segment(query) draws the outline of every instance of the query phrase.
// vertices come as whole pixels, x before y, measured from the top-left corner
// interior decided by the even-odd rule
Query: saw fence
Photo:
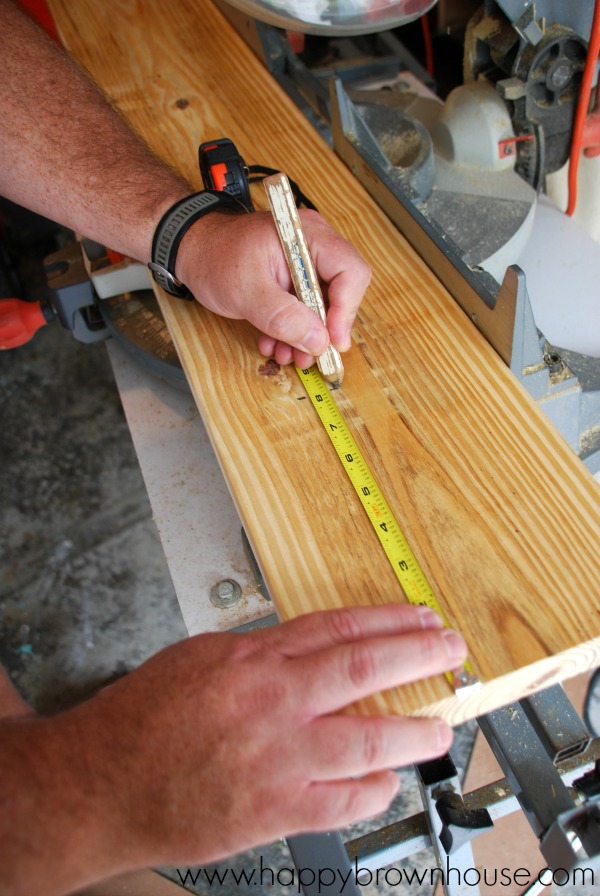
[[[345,379],[335,398],[450,623],[464,633],[482,688],[459,701],[443,675],[363,701],[359,711],[441,715],[455,725],[600,664],[600,494],[597,483],[448,293],[345,167],[298,111],[211,2],[143,3],[51,0],[50,5],[65,44],[84,64],[157,153],[202,187],[196,161],[199,142],[226,136],[232,139],[248,164],[261,163],[288,173],[327,218],[364,254],[375,274],[355,325],[353,349],[344,356]],[[160,304],[244,527],[281,619],[322,608],[406,600],[293,368],[274,371],[256,351],[256,333],[244,323],[220,319],[200,307],[161,295]]]

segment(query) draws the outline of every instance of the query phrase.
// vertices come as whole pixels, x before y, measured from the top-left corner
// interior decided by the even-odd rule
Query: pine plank
[[[458,701],[442,675],[377,696],[357,706],[358,711],[443,715],[453,725],[600,664],[600,503],[597,483],[434,276],[274,82],[211,2],[174,1],[167,9],[157,2],[51,0],[50,5],[66,45],[87,67],[156,152],[201,186],[195,158],[200,141],[231,136],[247,162],[281,168],[300,184],[326,217],[360,249],[374,269],[374,279],[357,320],[352,351],[344,355],[345,379],[336,399],[451,623],[465,635],[483,686],[474,696]],[[256,351],[256,335],[248,324],[220,319],[198,307],[160,296],[161,305],[236,506],[282,619],[331,606],[401,601],[405,598],[293,369],[273,373]]]

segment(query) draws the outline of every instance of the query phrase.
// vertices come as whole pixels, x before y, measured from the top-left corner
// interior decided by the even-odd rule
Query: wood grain
[[[155,150],[200,185],[195,158],[200,141],[231,136],[248,164],[261,163],[286,171],[343,234],[356,244],[373,267],[374,278],[355,325],[353,349],[344,356],[345,380],[335,398],[451,623],[465,635],[483,687],[471,698],[459,701],[442,676],[389,692],[362,703],[357,711],[442,715],[454,724],[600,664],[600,504],[596,482],[426,266],[281,91],[211,2],[175,1],[166,16],[159,2],[50,0],[63,38]],[[405,600],[404,596],[293,369],[274,371],[256,352],[256,333],[244,323],[219,319],[201,308],[160,296],[161,305],[238,511],[282,619],[324,607]]]

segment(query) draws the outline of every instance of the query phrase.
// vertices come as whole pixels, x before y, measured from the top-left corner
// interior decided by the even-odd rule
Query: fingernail
[[[459,634],[446,628],[441,634],[442,634],[449,659],[452,661],[461,660],[464,658],[466,652],[464,639]]]
[[[321,355],[325,350],[329,343],[329,337],[326,330],[314,328],[308,332],[300,348],[304,351],[315,356]]]
[[[421,622],[423,628],[428,629],[438,629],[443,627],[444,623],[439,613],[427,606],[418,606],[418,610]]]
[[[341,339],[336,346],[339,351],[348,351],[351,347],[351,331],[349,328],[343,335]]]

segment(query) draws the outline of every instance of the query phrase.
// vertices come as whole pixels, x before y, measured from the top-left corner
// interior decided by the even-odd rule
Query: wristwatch
[[[212,211],[223,210],[246,212],[244,206],[236,199],[226,192],[214,190],[205,190],[191,195],[179,201],[169,208],[158,223],[153,238],[151,260],[148,265],[156,282],[167,292],[176,297],[186,299],[193,298],[187,287],[175,277],[174,272],[177,253],[180,242],[189,227],[199,218]]]

